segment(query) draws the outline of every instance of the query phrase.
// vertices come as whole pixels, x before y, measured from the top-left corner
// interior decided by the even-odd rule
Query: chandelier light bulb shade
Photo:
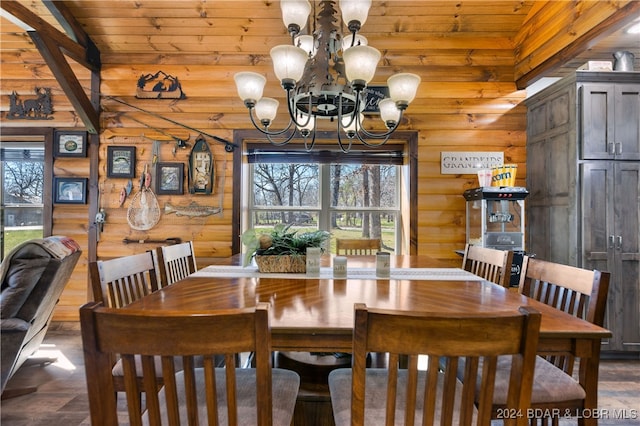
[[[256,103],[255,108],[256,117],[263,123],[266,121],[270,123],[274,120],[276,116],[279,103],[276,99],[271,98],[263,97]]]
[[[343,51],[351,47],[360,45],[364,46],[368,45],[368,40],[363,36],[358,34],[354,36],[354,35],[349,34],[351,35],[348,35],[343,38],[342,47]],[[354,40],[355,37],[355,42]]]
[[[293,25],[297,28],[297,32],[306,26],[309,15],[311,11],[311,5],[308,0],[281,0],[280,3],[283,21],[286,27],[289,28]]]
[[[262,98],[264,87],[266,83],[266,79],[263,75],[253,72],[239,72],[234,75],[234,79],[236,84],[238,95],[245,103],[250,102],[254,104]]]
[[[390,98],[385,98],[378,103],[378,107],[380,112],[380,117],[385,124],[393,123],[395,125],[400,119],[401,110],[396,106],[396,102]]]
[[[301,48],[306,51],[310,58],[314,57],[317,49],[314,37],[310,35],[303,35],[296,37],[296,46]]]
[[[288,45],[278,45],[271,49],[270,53],[273,63],[274,71],[278,79],[282,82],[289,80],[293,80],[295,82],[299,81],[302,77],[308,57],[308,53],[303,49],[299,47]]]
[[[314,129],[315,125],[316,117],[314,116],[309,117],[309,115],[303,114],[298,114],[298,122],[301,123],[297,125],[298,130],[304,133],[306,132],[307,134],[311,133]]]
[[[388,78],[387,83],[389,87],[389,92],[390,96],[395,102],[406,106],[413,101],[416,95],[418,87],[422,79],[418,75],[410,73],[399,73],[401,74],[396,74]]]
[[[354,115],[342,116],[342,122],[343,130],[348,134],[354,134],[357,130],[357,120],[359,120],[359,123],[362,123],[364,119],[364,114],[359,113],[357,117],[352,116]]]
[[[380,60],[381,54],[377,49],[369,46],[354,46],[343,52],[343,56],[345,67],[346,78],[351,82],[358,81],[363,81],[367,84],[372,80],[375,74],[378,61]]]
[[[343,22],[348,25],[351,22],[355,21],[359,22],[360,26],[364,25],[367,19],[369,10],[371,6],[371,0],[340,0],[339,5],[342,15]]]

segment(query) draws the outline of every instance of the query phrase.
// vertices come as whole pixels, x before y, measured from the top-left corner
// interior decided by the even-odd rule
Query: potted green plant
[[[318,247],[322,249],[322,244],[329,239],[330,233],[322,230],[300,233],[296,230],[291,230],[291,225],[277,224],[270,233],[257,233],[253,228],[244,232],[241,239],[247,249],[244,259],[244,266],[247,266],[254,257],[260,272],[288,272],[295,273],[306,272],[306,249],[310,247]]]

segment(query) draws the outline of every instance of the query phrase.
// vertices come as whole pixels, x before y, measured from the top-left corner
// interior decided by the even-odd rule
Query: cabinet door
[[[614,142],[615,158],[619,160],[640,160],[640,84],[615,84]]]
[[[628,351],[640,351],[640,162],[594,161],[582,165],[582,204],[582,267],[588,269],[597,269],[611,272],[611,278],[604,326],[612,331],[613,337],[603,342],[603,350]]]
[[[614,110],[614,99],[615,93],[613,84],[607,84],[585,83],[581,88],[581,140],[582,158],[587,159],[613,159],[615,154],[614,131],[614,122],[613,118]]]
[[[601,161],[582,164],[582,244],[583,250],[582,267],[607,271],[611,271],[613,267],[613,242],[609,239],[614,228],[614,216],[613,212],[614,194],[613,163],[609,161]]]
[[[613,230],[614,238],[615,264],[612,278],[621,313],[620,322],[616,323],[622,345],[621,350],[640,351],[640,162],[616,162],[615,167],[614,208],[615,226]]]
[[[623,314],[621,307],[619,293],[616,284],[617,276],[614,271],[615,266],[614,249],[615,239],[611,239],[614,227],[614,161],[595,161],[581,165],[582,176],[581,199],[582,225],[581,233],[582,237],[582,257],[580,266],[586,269],[595,269],[612,272],[605,318],[604,326],[613,332],[613,338],[603,340],[602,350],[621,350],[620,326]]]

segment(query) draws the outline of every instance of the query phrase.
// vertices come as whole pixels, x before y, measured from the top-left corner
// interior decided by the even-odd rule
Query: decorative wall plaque
[[[213,191],[214,171],[213,166],[213,156],[208,144],[201,134],[196,140],[189,159],[189,192],[193,194],[199,193],[202,194],[211,194]]]
[[[36,97],[27,99],[21,100],[18,94],[14,91],[10,94],[10,104],[9,111],[7,114],[7,119],[21,119],[44,120],[52,119],[53,107],[51,99],[51,89],[36,87],[35,90]]]
[[[136,98],[150,99],[185,99],[186,97],[177,78],[167,74],[162,71],[159,71],[154,74],[145,74],[140,76],[137,83],[136,94]]]
[[[59,157],[86,157],[87,153],[87,133],[83,131],[56,131],[54,134],[54,156]]]

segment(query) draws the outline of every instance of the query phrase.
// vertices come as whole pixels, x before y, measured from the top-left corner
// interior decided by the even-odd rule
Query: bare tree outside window
[[[44,165],[42,162],[30,162],[24,161],[22,162],[6,162],[4,170],[5,196],[9,196],[16,202],[28,204],[42,204],[43,177]]]
[[[1,196],[2,212],[0,226],[2,231],[1,252],[2,257],[20,242],[43,236],[43,199],[44,177],[44,148],[22,147],[17,143],[3,143],[1,151],[1,163],[0,172],[2,191]]]

